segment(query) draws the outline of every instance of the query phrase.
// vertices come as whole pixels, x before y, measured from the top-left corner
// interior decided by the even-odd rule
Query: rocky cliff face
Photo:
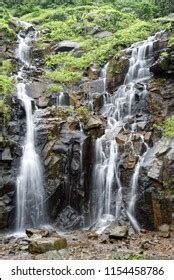
[[[47,205],[48,221],[61,228],[77,228],[88,224],[88,214],[90,206],[90,199],[92,172],[94,161],[94,145],[96,138],[102,135],[106,124],[106,119],[99,114],[103,103],[103,98],[101,94],[103,92],[104,80],[99,78],[101,68],[95,65],[90,65],[87,71],[91,79],[83,80],[79,86],[68,91],[64,96],[68,95],[66,103],[74,106],[74,110],[70,107],[62,108],[56,106],[61,92],[51,93],[47,88],[49,81],[42,78],[43,67],[42,62],[42,52],[34,49],[33,54],[33,64],[37,68],[32,70],[26,69],[30,76],[33,83],[28,89],[28,93],[35,101],[39,109],[35,111],[33,103],[34,119],[36,126],[37,150],[41,157],[44,176],[46,194],[45,203]],[[174,81],[172,77],[174,69],[174,52],[173,45],[167,48],[167,42],[165,37],[164,40],[157,43],[155,49],[156,62],[152,65],[151,70],[154,74],[149,86],[149,94],[143,102],[140,97],[142,88],[142,84],[138,85],[135,105],[139,113],[136,117],[138,121],[138,129],[133,138],[131,147],[127,141],[129,135],[128,130],[121,130],[116,137],[119,148],[124,154],[121,166],[121,177],[124,187],[124,199],[127,204],[127,189],[136,164],[138,159],[138,155],[142,153],[144,148],[140,143],[140,133],[144,135],[144,139],[150,148],[146,156],[147,160],[141,170],[138,183],[138,190],[136,208],[136,215],[142,226],[148,229],[157,229],[161,223],[171,223],[174,210],[172,207],[174,190],[174,171],[174,145],[173,139],[164,137],[161,129],[155,127],[154,124],[161,122],[167,117],[174,114],[174,101],[173,88]],[[0,112],[2,128],[2,136],[0,136],[0,169],[1,173],[0,182],[0,228],[4,229],[14,226],[15,211],[16,206],[15,202],[16,180],[19,168],[23,142],[26,130],[24,109],[21,103],[17,98],[14,90],[5,100],[11,110],[10,120],[5,120],[4,113]],[[114,57],[109,64],[107,75],[107,88],[112,92],[122,83],[128,68],[129,53],[125,53],[120,57]],[[10,56],[15,62],[14,48],[3,43],[1,47],[5,56]],[[94,114],[87,110],[79,106],[90,104],[94,110]],[[20,65],[16,61],[14,69]],[[89,99],[91,92],[93,97]],[[164,50],[167,55],[163,56]]]
[[[163,121],[174,114],[173,107],[174,98],[173,91],[173,81],[172,77],[174,68],[173,55],[173,45],[168,46],[167,39],[164,35],[163,40],[159,41],[154,44],[154,57],[155,61],[151,67],[151,71],[153,74],[148,87],[149,93],[145,100],[141,99],[142,84],[137,85],[137,97],[134,105],[139,113],[136,117],[138,124],[137,132],[132,136],[131,143],[127,142],[130,135],[127,129],[119,133],[116,138],[119,148],[124,154],[121,167],[122,179],[124,190],[125,202],[128,200],[127,195],[127,186],[128,186],[139,155],[143,153],[146,146],[142,147],[140,139],[142,133],[145,141],[150,148],[145,158],[144,163],[140,171],[137,190],[136,215],[137,219],[144,228],[151,230],[158,229],[159,225],[165,223],[172,223],[173,203],[173,164],[174,160],[173,147],[173,140],[172,135],[165,136],[164,127],[162,128]],[[112,91],[118,87],[120,83],[124,80],[127,69],[127,63],[126,54],[124,53],[121,58],[115,57],[111,62],[109,66],[107,79],[108,85],[107,87]],[[130,120],[130,124],[133,123],[134,120]]]

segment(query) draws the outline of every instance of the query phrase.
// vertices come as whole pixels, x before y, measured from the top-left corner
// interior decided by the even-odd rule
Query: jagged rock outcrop
[[[158,142],[156,143],[152,149],[150,149],[146,156],[146,161],[145,161],[140,175],[139,182],[139,189],[137,203],[137,216],[139,220],[144,227],[148,229],[158,229],[158,226],[164,223],[170,224],[172,220],[172,216],[171,197],[174,191],[174,175],[173,171],[174,165],[174,140],[172,139],[163,138]]]

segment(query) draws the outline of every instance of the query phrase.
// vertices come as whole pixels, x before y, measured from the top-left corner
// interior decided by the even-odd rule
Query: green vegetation
[[[82,78],[82,74],[79,72],[72,72],[68,70],[66,71],[65,69],[61,69],[59,70],[51,71],[47,71],[46,73],[46,77],[53,81],[55,81],[61,83],[70,84],[78,82]]]
[[[10,118],[10,111],[9,107],[6,103],[5,100],[0,100],[0,113],[3,113],[3,118],[4,122],[8,121]]]
[[[12,39],[15,35],[15,34],[14,30],[10,27],[10,23],[11,17],[8,11],[7,11],[0,7],[0,33],[1,35],[6,41]]]
[[[76,83],[81,80],[85,70],[91,62],[100,64],[101,66],[105,64],[108,59],[118,53],[120,49],[124,48],[134,42],[144,39],[151,33],[159,29],[159,22],[152,19],[160,15],[160,7],[156,4],[154,0],[142,0],[138,1],[130,0],[101,1],[81,0],[69,0],[65,1],[51,0],[34,0],[28,1],[24,0],[18,1],[13,0],[1,1],[3,7],[10,8],[10,10],[15,16],[23,15],[22,19],[26,21],[37,23],[41,30],[51,30],[47,33],[43,32],[36,44],[38,48],[46,48],[63,40],[70,40],[79,43],[81,54],[77,55],[72,52],[55,54],[53,51],[45,57],[45,67],[46,65],[45,77],[49,79],[53,82],[61,83],[69,86]],[[111,36],[103,38],[97,37],[95,33],[105,31],[111,32]]]
[[[168,58],[169,57],[169,53],[167,51],[163,51],[161,54],[162,57],[164,58]]]
[[[12,63],[10,59],[8,59],[0,61],[0,73],[4,75],[10,75],[12,71],[12,67],[13,69],[12,64]]]
[[[12,78],[10,78],[5,75],[0,75],[0,93],[4,95],[9,94],[12,89]]]
[[[4,36],[5,37],[10,38],[14,37],[15,34],[13,30],[10,28],[9,27],[8,21],[7,21],[4,19],[0,18],[0,34],[1,32]]]
[[[43,48],[48,46],[48,41],[52,45],[63,40],[69,40],[77,42],[80,46],[80,55],[76,55],[76,52],[63,52],[56,54],[53,52],[45,56],[45,64],[46,68],[45,76],[54,82],[62,83],[69,86],[76,83],[81,80],[85,70],[91,62],[103,65],[108,61],[109,57],[113,56],[120,51],[119,50],[128,46],[134,42],[144,39],[151,33],[155,31],[159,28],[159,23],[151,20],[149,21],[145,21],[138,19],[135,13],[125,12],[121,11],[121,8],[117,9],[111,4],[102,4],[98,5],[73,6],[71,5],[63,6],[57,6],[56,8],[42,9],[38,8],[37,11],[33,12],[22,17],[23,20],[33,22],[37,22],[42,30],[49,30],[51,31],[45,34],[44,31],[39,39],[39,45],[37,42],[37,47]],[[106,31],[111,32],[111,36],[103,38],[97,37],[96,33],[100,31]]]
[[[143,252],[144,251],[140,252],[142,251],[136,253],[135,251],[135,253],[130,255],[129,260],[144,260],[145,258],[145,256]]]
[[[63,87],[61,85],[57,84],[51,84],[48,86],[48,90],[51,92],[59,92],[63,90]]]
[[[170,47],[173,43],[174,45],[174,34],[172,34],[169,39],[169,45]]]
[[[174,137],[174,116],[170,116],[172,117],[167,117],[163,122],[162,124],[154,124],[154,126],[153,127],[157,129],[162,129],[164,134],[164,136],[169,137]]]
[[[8,105],[6,103],[5,98],[6,94],[10,93],[12,89],[12,79],[5,75],[0,75],[0,99],[1,97],[0,104],[0,112],[2,112],[4,117],[4,121],[5,121],[9,120],[10,116],[10,111]]]
[[[174,137],[174,116],[170,117],[168,117],[164,122],[163,128],[164,130],[164,135],[170,137]]]
[[[78,118],[79,119],[83,119],[84,123],[85,121],[87,122],[91,115],[92,117],[93,113],[94,112],[89,111],[89,109],[87,107],[83,106],[76,109],[72,108],[74,107],[69,107],[65,108],[60,106],[59,108],[59,106],[55,108],[50,108],[50,112],[55,116],[56,115],[59,117],[63,118],[67,118],[69,116],[73,116]]]
[[[29,13],[31,11],[37,11],[38,8],[53,8],[62,5],[68,6],[69,5],[73,6],[76,5],[88,5],[107,4],[111,4],[121,11],[135,13],[139,17],[144,19],[148,19],[151,17],[156,17],[160,15],[160,14],[165,15],[170,14],[168,13],[174,12],[174,0],[141,0],[137,1],[133,0],[98,0],[94,1],[90,0],[29,0],[31,1],[25,0],[1,0],[0,3],[2,7],[8,8],[12,9],[13,13],[18,16]]]

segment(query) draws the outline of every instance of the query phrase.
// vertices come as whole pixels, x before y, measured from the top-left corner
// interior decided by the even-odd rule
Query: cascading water
[[[69,95],[67,93],[61,92],[59,93],[58,94],[56,98],[56,106],[69,106]]]
[[[147,83],[151,76],[150,67],[153,61],[153,45],[159,36],[158,32],[155,36],[151,37],[145,41],[135,44],[130,48],[131,54],[129,69],[125,78],[124,84],[118,88],[118,89],[113,96],[107,92],[105,86],[105,103],[102,109],[102,113],[107,119],[107,127],[103,136],[97,139],[96,144],[96,153],[94,170],[93,175],[92,215],[92,224],[95,224],[95,228],[101,233],[113,220],[119,221],[122,207],[124,208],[123,197],[123,187],[120,178],[120,164],[123,156],[119,151],[119,147],[115,139],[119,132],[123,130],[129,119],[134,119],[133,123],[130,127],[130,135],[133,135],[136,129],[136,114],[138,113],[135,104],[134,106],[137,89],[137,84],[141,84],[142,89],[141,98],[145,98],[147,95]],[[145,154],[148,149],[147,144],[145,144],[143,136],[141,135],[142,144],[146,145],[146,152],[139,156],[139,160],[137,162],[131,182],[130,200],[128,204],[127,215],[136,231],[140,229],[135,217],[135,211],[136,195],[138,180],[140,169],[144,159]],[[128,141],[132,141],[130,136]],[[143,108],[141,108],[141,113],[143,112]]]
[[[131,192],[130,199],[128,207],[127,214],[131,224],[132,224],[133,228],[138,232],[140,231],[140,227],[137,220],[136,221],[135,214],[135,208],[137,192],[138,181],[139,177],[140,169],[143,163],[145,157],[149,149],[148,145],[144,142],[144,138],[141,134],[141,147],[144,145],[146,149],[142,156],[139,155],[139,158],[135,167],[134,173],[132,177],[131,184]]]
[[[23,232],[26,226],[38,226],[44,222],[44,206],[43,208],[44,192],[42,178],[42,170],[39,157],[35,149],[35,130],[32,112],[32,106],[33,102],[31,98],[27,95],[26,84],[27,86],[27,81],[23,79],[24,68],[26,67],[30,68],[30,48],[29,44],[31,39],[35,37],[35,31],[33,31],[34,35],[30,37],[30,32],[25,36],[18,35],[18,42],[17,57],[22,64],[22,66],[18,73],[18,78],[22,79],[17,85],[17,94],[18,98],[22,101],[25,111],[26,115],[26,133],[23,150],[23,153],[20,166],[19,174],[17,178],[17,206],[16,229],[17,232]]]

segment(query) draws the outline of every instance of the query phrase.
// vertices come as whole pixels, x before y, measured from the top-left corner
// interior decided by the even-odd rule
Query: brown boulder
[[[34,240],[31,241],[28,248],[30,253],[33,254],[39,254],[44,253],[48,251],[57,250],[63,249],[67,247],[67,242],[65,238],[61,237],[51,237],[47,238],[41,238]]]

